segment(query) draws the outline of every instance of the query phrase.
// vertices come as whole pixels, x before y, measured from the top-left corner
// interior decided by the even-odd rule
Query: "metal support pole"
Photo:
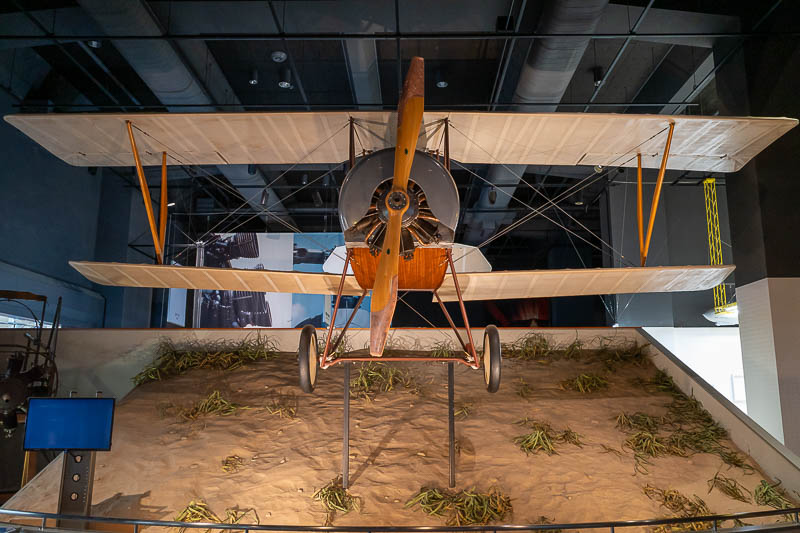
[[[449,173],[451,169],[450,160],[449,130],[449,121],[446,117],[444,125],[444,165]]]
[[[454,488],[456,484],[455,445],[455,431],[454,408],[454,362],[448,362],[448,414],[449,436],[449,487]]]
[[[354,119],[350,116],[349,123],[349,170],[352,170],[355,164],[355,138]]]
[[[343,388],[344,392],[343,403],[343,437],[342,460],[342,485],[345,490],[349,487],[349,455],[350,401],[350,372],[351,362],[344,362],[344,384]]]
[[[201,300],[201,289],[194,289],[193,292],[192,325],[193,328],[200,328]],[[195,266],[198,267],[204,266],[204,243],[198,242],[196,245],[196,255]]]
[[[662,187],[674,129],[674,122],[669,123],[669,131],[660,167],[651,206],[647,231],[644,246],[644,250],[642,258],[642,266],[645,265],[651,239]]]
[[[164,259],[164,252],[166,237],[167,205],[168,201],[167,186],[167,156],[166,152],[162,152],[161,180],[160,203],[159,228],[159,241],[161,253],[161,262],[163,265]]]
[[[163,263],[162,254],[163,252],[160,246],[160,241],[159,234],[156,223],[148,187],[138,152],[132,128],[132,123],[126,120],[126,125],[133,156],[146,211],[154,245],[158,263]]]
[[[644,266],[645,261],[643,251],[644,253],[644,241],[643,218],[643,193],[642,176],[641,153],[637,153],[637,217],[638,231],[640,258],[641,266]]]

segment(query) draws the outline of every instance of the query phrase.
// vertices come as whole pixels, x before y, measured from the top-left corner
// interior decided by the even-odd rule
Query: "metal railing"
[[[623,521],[610,521],[554,524],[450,526],[327,526],[236,524],[197,522],[188,522],[68,515],[6,509],[0,508],[0,527],[15,530],[59,531],[59,528],[47,527],[47,519],[102,524],[133,525],[133,533],[139,533],[140,527],[163,527],[167,528],[241,531],[247,533],[258,531],[304,532],[402,533],[431,532],[477,532],[571,530],[607,530],[612,533],[618,528],[645,527],[694,523],[709,523],[713,525],[707,531],[719,531],[723,522],[786,515],[792,517],[793,521],[724,529],[729,532],[738,529],[744,531],[756,531],[762,529],[790,531],[800,531],[800,507],[796,508],[683,518],[665,518]],[[6,516],[36,519],[41,521],[39,525],[29,525],[4,521]]]

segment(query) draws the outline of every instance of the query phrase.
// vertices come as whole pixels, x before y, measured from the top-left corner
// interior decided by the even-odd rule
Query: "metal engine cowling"
[[[403,217],[401,247],[404,257],[411,257],[415,248],[420,246],[452,244],[458,219],[459,205],[458,191],[451,175],[439,161],[424,152],[416,151],[409,180],[408,192],[410,204]],[[368,247],[376,254],[381,248],[387,217],[384,199],[390,189],[394,163],[394,148],[389,148],[363,156],[346,177],[341,187],[338,206],[340,219],[347,247]]]

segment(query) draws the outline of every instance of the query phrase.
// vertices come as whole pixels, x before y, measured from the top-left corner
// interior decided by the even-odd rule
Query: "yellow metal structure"
[[[722,265],[723,261],[720,232],[718,209],[716,190],[716,180],[713,178],[708,178],[703,181],[709,250],[710,265]],[[721,283],[713,288],[715,314],[719,314],[725,312],[727,302],[725,284]]]

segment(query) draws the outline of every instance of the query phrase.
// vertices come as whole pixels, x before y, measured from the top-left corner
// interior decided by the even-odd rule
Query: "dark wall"
[[[797,244],[797,235],[800,230],[800,210],[796,207],[800,194],[800,130],[795,128],[762,152],[741,171],[732,176],[727,192],[732,214],[731,223],[734,256],[737,266],[737,284],[742,285],[767,277],[800,277],[800,248]],[[800,99],[797,91],[800,86],[800,46],[796,39],[781,39],[749,40],[730,63],[721,69],[717,76],[717,86],[724,109],[729,113],[800,118]],[[796,17],[774,17],[768,26],[761,29],[767,31],[785,31]],[[795,4],[794,11],[800,11]]]
[[[137,190],[110,171],[89,172],[87,168],[70,166],[46,151],[5,121],[0,121],[0,218],[0,288],[48,295],[47,319],[51,321],[58,296],[63,298],[62,325],[69,327],[149,327],[150,290],[109,288],[93,284],[68,265],[69,260],[140,261],[147,258],[132,256],[127,244],[147,229],[142,201]],[[19,305],[0,302],[0,312],[27,317],[27,311]],[[8,97],[0,92],[0,112],[4,115],[18,112]]]
[[[709,253],[703,186],[664,185],[655,222],[646,266],[675,265],[709,265]],[[709,291],[657,294],[620,295],[616,297],[616,319],[620,326],[657,326],[700,327],[713,325],[701,315],[713,307],[713,292]],[[612,246],[634,265],[639,266],[639,248],[636,209],[635,169],[630,169],[610,187],[609,213],[612,232]],[[724,261],[727,265],[733,261],[730,245],[730,235],[725,187],[718,185],[717,192],[720,227]],[[643,172],[643,202],[644,226],[646,230],[657,171],[646,168]],[[681,173],[668,171],[665,177],[665,185],[671,182]],[[613,266],[630,266],[618,259]]]

